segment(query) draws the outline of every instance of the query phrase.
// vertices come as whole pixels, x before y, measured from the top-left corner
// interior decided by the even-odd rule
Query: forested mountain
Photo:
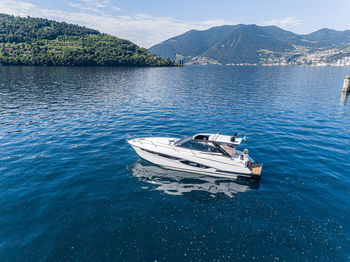
[[[324,28],[312,33],[308,35],[304,35],[305,38],[311,41],[316,41],[321,47],[328,46],[344,44],[349,44],[350,40],[350,32],[349,30],[341,31],[337,31],[332,29]]]
[[[172,61],[163,59],[138,46],[127,40],[121,39],[107,34],[103,34],[96,30],[91,29],[76,25],[39,18],[24,17],[16,17],[4,14],[0,14],[0,64],[7,65],[89,65],[122,66],[167,66],[174,65]]]
[[[202,31],[192,30],[163,42],[152,47],[148,50],[165,58],[184,60],[189,63],[209,64],[207,63],[222,64],[296,64],[328,63],[332,61],[336,58],[341,60],[349,55],[350,45],[350,31],[337,31],[329,29],[323,29],[307,35],[299,35],[282,29],[275,26],[266,26],[248,25],[238,24],[240,25],[214,27],[210,29]]]

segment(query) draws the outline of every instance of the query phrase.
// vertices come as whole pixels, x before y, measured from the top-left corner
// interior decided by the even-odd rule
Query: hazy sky
[[[87,26],[119,37],[128,39],[144,47],[149,47],[164,40],[192,29],[206,29],[216,25],[244,23],[245,24],[276,25],[284,29],[299,33],[308,33],[326,27],[341,30],[350,29],[350,0],[237,0],[175,0],[171,1],[163,0],[0,0],[0,12],[14,15],[40,17],[48,18]]]

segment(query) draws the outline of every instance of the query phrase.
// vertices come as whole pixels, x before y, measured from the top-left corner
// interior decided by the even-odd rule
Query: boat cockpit
[[[240,145],[242,138],[238,138],[236,133],[233,137],[216,134],[196,134],[196,135],[183,138],[178,140],[174,142],[174,145],[180,147],[199,151],[213,154],[226,156],[232,158],[240,158],[241,160],[248,159],[248,157],[246,157],[240,152],[235,150],[236,146]]]

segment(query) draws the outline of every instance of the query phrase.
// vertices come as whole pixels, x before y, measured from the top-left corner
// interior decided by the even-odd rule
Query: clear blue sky
[[[292,1],[288,0],[188,0],[167,1],[163,0],[53,0],[0,0],[0,12],[23,16],[43,17],[88,26],[116,36],[129,39],[142,46],[147,47],[194,28],[201,30],[217,25],[242,23],[247,24],[276,25],[284,29],[299,33],[308,33],[326,27],[341,30],[350,29],[350,0],[296,0]]]

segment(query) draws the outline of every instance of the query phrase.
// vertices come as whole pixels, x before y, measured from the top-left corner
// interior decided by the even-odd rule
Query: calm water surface
[[[340,98],[344,76],[349,74],[349,68],[275,67],[196,67],[174,68],[86,68],[0,67],[0,261],[259,261],[350,261],[350,102]],[[264,163],[261,181],[225,180],[165,170],[141,161],[125,140],[128,134],[153,132],[186,135],[204,131],[230,134],[237,132],[248,137],[247,147],[255,160]]]

